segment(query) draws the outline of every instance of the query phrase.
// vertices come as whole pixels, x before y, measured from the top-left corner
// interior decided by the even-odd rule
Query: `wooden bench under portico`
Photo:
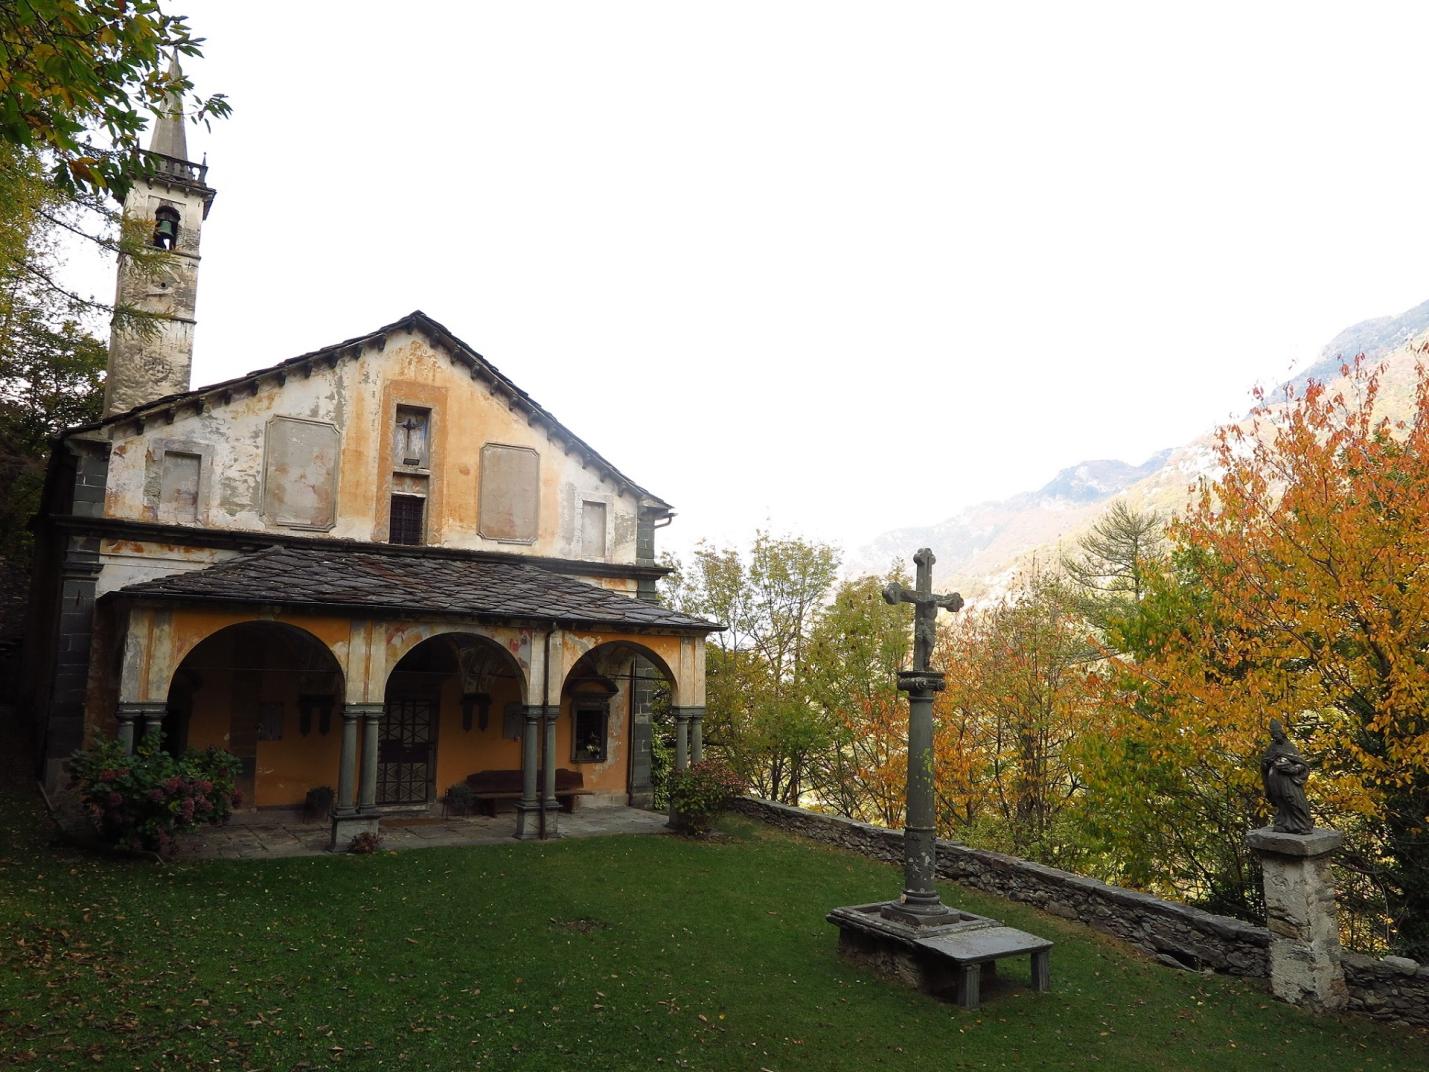
[[[483,814],[495,816],[497,802],[504,800],[520,800],[523,795],[521,770],[485,770],[467,776],[466,783]],[[555,796],[564,812],[573,812],[575,796],[591,795],[591,790],[583,788],[584,780],[582,772],[559,767],[555,771]]]

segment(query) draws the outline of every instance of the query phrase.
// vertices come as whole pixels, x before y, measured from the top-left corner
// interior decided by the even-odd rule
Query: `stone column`
[[[558,818],[560,807],[556,794],[556,777],[557,723],[560,711],[560,706],[547,706],[544,710],[544,746],[542,752],[542,800],[543,824],[542,837],[550,839],[559,837]]]
[[[690,707],[686,708],[690,721],[690,763],[702,763],[703,753],[702,723],[705,712],[705,707]]]
[[[135,747],[137,727],[142,724],[145,735],[156,734],[162,731],[162,723],[167,712],[167,704],[149,701],[143,702],[120,702],[116,708],[116,716],[118,723],[117,739],[124,745],[126,752],[132,753]]]
[[[337,812],[350,811],[355,809],[354,791],[356,783],[356,762],[358,738],[358,722],[362,718],[361,705],[345,704],[342,715],[342,731],[339,772],[334,807]]]
[[[690,721],[689,708],[676,706],[670,709],[675,721],[675,747],[674,774],[687,770],[690,738],[689,731]],[[678,828],[673,797],[669,805],[669,827]]]
[[[908,693],[910,709],[908,736],[906,825],[904,834],[905,882],[902,898],[884,911],[892,916],[917,925],[932,924],[945,918],[949,911],[941,902],[936,886],[934,765],[932,711],[934,693],[945,688],[942,672],[927,670],[900,671],[898,689]]]
[[[363,734],[362,765],[360,783],[359,812],[376,813],[375,793],[376,789],[380,724],[384,709],[383,704],[365,704],[363,708],[364,727]]]
[[[675,772],[685,771],[688,765],[689,741],[689,709],[684,707],[675,707],[671,709],[675,720]]]
[[[1271,989],[1280,999],[1318,1011],[1340,1009],[1348,1002],[1338,938],[1334,885],[1328,864],[1342,842],[1342,834],[1330,828],[1318,829],[1304,835],[1277,832],[1267,827],[1248,833],[1247,844],[1258,854],[1262,867],[1268,927],[1271,933],[1270,956]]]
[[[374,809],[370,812],[360,812],[354,796],[357,780],[358,726],[364,719],[371,729],[368,735],[373,743],[371,799],[375,800],[375,742],[384,704],[350,703],[344,705],[340,761],[338,781],[331,822],[330,851],[344,851],[358,833],[378,833],[378,818]],[[366,793],[367,754],[364,748],[363,761],[363,786]]]
[[[535,839],[540,836],[539,825],[541,806],[538,785],[540,722],[544,708],[540,705],[527,705],[524,710],[525,719],[522,746],[522,799],[516,804],[517,818],[515,837],[519,839]]]
[[[145,737],[153,736],[157,741],[162,733],[162,725],[167,713],[167,704],[145,704],[141,713],[143,721]]]
[[[135,724],[141,717],[142,704],[121,702],[117,705],[116,716],[118,723],[117,739],[121,744],[126,753],[132,753],[134,749],[135,737]]]

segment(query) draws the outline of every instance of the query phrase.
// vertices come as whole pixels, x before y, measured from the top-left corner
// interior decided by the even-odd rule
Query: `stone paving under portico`
[[[257,859],[320,855],[327,853],[331,835],[329,821],[305,822],[295,813],[258,813],[236,814],[227,826],[207,829],[186,842],[181,856],[192,859]],[[514,841],[515,816],[506,812],[495,817],[468,816],[387,815],[381,821],[381,850],[403,850],[427,847],[506,843]],[[627,834],[658,834],[667,832],[667,814],[626,807],[581,808],[560,816],[559,827],[561,838]]]

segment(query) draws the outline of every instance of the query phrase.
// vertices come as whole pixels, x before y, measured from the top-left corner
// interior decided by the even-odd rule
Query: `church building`
[[[35,713],[41,775],[52,789],[63,784],[66,757],[105,735],[133,744],[158,731],[171,751],[218,746],[240,758],[245,805],[261,809],[302,807],[311,789],[333,788],[332,845],[338,849],[394,811],[435,809],[447,788],[471,778],[514,806],[513,833],[520,838],[556,835],[561,806],[651,805],[651,704],[663,681],[677,724],[677,767],[700,757],[706,635],[718,625],[657,606],[654,533],[674,516],[670,505],[616,468],[472,348],[422,312],[209,387],[189,387],[201,233],[215,196],[205,166],[189,160],[178,103],[155,125],[149,173],[128,192],[123,211],[150,226],[164,268],[143,272],[121,258],[117,300],[159,315],[157,332],[113,331],[103,419],[62,433],[54,449],[37,529],[38,561],[27,634],[25,708]]]

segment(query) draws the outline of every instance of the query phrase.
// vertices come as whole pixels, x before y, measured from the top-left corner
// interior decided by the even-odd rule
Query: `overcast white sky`
[[[852,546],[889,527],[938,521],[969,503],[1038,486],[1065,464],[1106,456],[1135,462],[1247,407],[1249,388],[1309,359],[1340,327],[1429,299],[1425,46],[1429,5],[986,3],[286,3],[170,0],[209,43],[189,71],[201,91],[229,94],[233,118],[190,135],[191,152],[207,151],[218,197],[204,231],[194,384],[214,381],[370,330],[420,307],[469,343],[632,477],[678,507],[663,546],[745,539],[762,524]]]

